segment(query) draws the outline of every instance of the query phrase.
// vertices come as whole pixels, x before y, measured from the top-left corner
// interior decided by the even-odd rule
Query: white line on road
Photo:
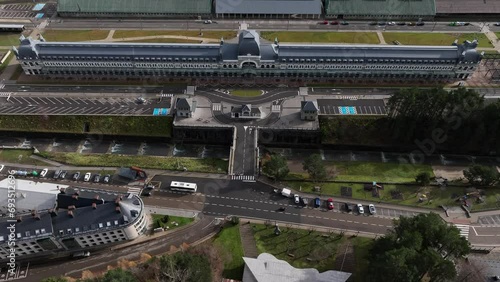
[[[478,234],[474,226],[471,226],[471,227],[474,232],[477,237],[478,235]]]
[[[43,97],[40,97],[39,100],[46,105],[49,103],[45,102]]]

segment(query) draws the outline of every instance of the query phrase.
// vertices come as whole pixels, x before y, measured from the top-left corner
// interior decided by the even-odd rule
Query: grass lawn
[[[338,234],[330,234],[326,235],[323,233],[301,229],[292,229],[281,226],[280,229],[282,232],[278,237],[274,233],[275,226],[266,227],[265,225],[253,224],[252,228],[254,232],[254,237],[256,241],[257,248],[260,253],[269,253],[280,259],[288,262],[295,267],[300,268],[315,268],[322,272],[333,269],[335,262],[338,248],[347,238]]]
[[[152,214],[153,226],[153,228],[157,228],[161,227],[170,230],[186,225],[194,221],[194,218],[190,218],[173,216],[168,215]]]
[[[115,155],[109,154],[89,154],[42,152],[41,155],[49,159],[63,163],[78,166],[120,167],[124,167],[137,166],[146,169],[182,170],[186,167],[187,171],[194,172],[221,173],[226,173],[228,168],[228,161],[219,159],[208,159],[186,158],[168,157],[146,156]]]
[[[82,133],[98,134],[103,135],[125,135],[146,136],[167,137],[171,137],[172,117],[162,117],[146,116],[142,117],[128,116],[74,116],[70,115],[64,116],[18,116],[0,115],[0,129],[7,130],[22,131],[45,132]],[[83,132],[86,124],[88,125],[89,132]]]
[[[225,278],[238,280],[241,281],[242,279],[244,267],[244,263],[243,259],[244,253],[239,230],[239,225],[228,225],[218,234],[217,234],[213,242],[214,245],[219,248],[223,255],[224,265],[223,277]]]
[[[369,265],[370,261],[368,257],[368,253],[371,246],[374,241],[372,239],[360,237],[351,238],[351,242],[354,248],[355,270],[352,277],[350,281],[358,282],[362,282],[366,281],[365,272]]]
[[[0,149],[0,161],[5,162],[11,163],[26,164],[30,165],[41,166],[46,165],[46,163],[41,161],[30,158],[34,151],[30,150],[6,149]]]
[[[385,41],[389,44],[396,40],[405,45],[429,45],[450,46],[456,38],[461,43],[466,40],[471,40],[478,39],[479,47],[483,47],[487,48],[493,46],[487,37],[482,33],[416,33],[394,32],[384,32],[383,34]]]
[[[235,96],[244,97],[254,97],[263,95],[261,90],[250,89],[244,90],[246,89],[240,89],[238,90],[230,90],[231,95]]]
[[[30,33],[26,31],[22,33],[16,32],[2,33],[0,36],[0,46],[7,46],[11,47],[14,46],[18,46],[20,42],[19,39],[21,35],[22,34],[24,34],[26,36]],[[6,49],[5,52],[7,51]]]
[[[189,30],[116,30],[113,36],[115,39],[135,37],[143,37],[152,36],[167,35],[186,36],[191,37],[210,38],[219,39],[223,37],[225,39],[231,39],[237,36],[237,31],[220,30],[222,31],[202,31],[203,35],[201,37],[199,31]]]
[[[134,40],[126,41],[128,40],[122,41],[114,41],[119,43],[121,42],[140,43],[200,43],[203,41],[201,40],[190,40],[184,39],[166,38],[151,38],[153,39]]]
[[[400,184],[409,183],[415,183],[415,177],[422,172],[429,172],[432,178],[434,175],[431,165],[398,164],[394,163],[356,162],[324,162],[330,180],[350,182],[350,181],[359,182],[365,182],[370,183],[374,181],[377,182],[396,183]],[[291,173],[287,176],[287,180],[301,180],[308,179],[308,174],[300,168],[293,166]]]
[[[348,187],[352,188],[352,198],[369,201],[390,203],[411,206],[416,206],[426,208],[439,208],[440,205],[452,206],[457,205],[455,198],[465,193],[465,187],[449,187],[442,189],[435,186],[424,188],[413,185],[384,185],[384,190],[380,190],[380,198],[373,197],[371,192],[364,190],[363,184],[351,183],[316,183],[308,182],[295,181],[286,183],[295,190],[310,193],[319,193],[314,192],[314,186],[321,186],[321,195],[325,196],[329,195],[333,196],[342,197],[341,187]],[[491,199],[486,204],[482,205],[483,210],[488,205],[494,205],[494,195],[492,192]],[[424,200],[423,202],[419,202],[419,197],[425,193],[428,200]],[[393,197],[392,191],[398,191],[402,197]]]
[[[106,38],[109,34],[109,30],[47,30],[43,33],[43,37],[48,41],[82,41],[101,40]]]
[[[282,32],[261,32],[261,37],[272,42],[277,38],[281,42],[292,42],[290,43],[299,42],[324,43],[354,43],[375,44],[379,44],[380,42],[376,33],[372,32],[302,32],[284,31]]]

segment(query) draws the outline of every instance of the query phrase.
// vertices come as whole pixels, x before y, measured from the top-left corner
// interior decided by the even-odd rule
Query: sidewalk
[[[242,243],[245,258],[246,257],[252,258],[256,258],[259,254],[259,252],[256,246],[256,242],[253,233],[252,227],[250,224],[244,223],[240,220],[239,228],[241,241]]]

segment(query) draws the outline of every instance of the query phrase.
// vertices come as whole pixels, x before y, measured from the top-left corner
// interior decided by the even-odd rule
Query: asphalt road
[[[248,24],[250,29],[265,30],[273,31],[280,30],[339,31],[361,30],[372,31],[376,30],[399,31],[419,31],[466,32],[479,32],[484,23],[473,23],[468,26],[448,26],[449,22],[426,22],[424,26],[387,26],[371,25],[366,21],[349,21],[349,25],[324,25],[322,20],[315,21],[307,20],[250,20],[246,19],[226,20],[216,20],[217,23],[211,24],[204,24],[203,21],[193,20],[126,19],[65,19],[56,18],[50,22],[46,29],[81,29],[83,25],[87,29],[132,29],[195,30],[238,30],[240,21]],[[494,32],[497,28],[490,23],[490,27]]]
[[[35,92],[58,93],[133,93],[138,94],[142,93],[149,94],[158,94],[162,91],[165,93],[183,93],[186,87],[172,86],[130,86],[108,85],[41,85],[19,84],[6,84],[1,90],[1,92]]]
[[[238,124],[236,127],[236,144],[234,144],[235,150],[233,166],[233,173],[237,175],[253,176],[255,175],[256,155],[256,148],[257,146],[255,137],[256,131],[253,127],[245,126]]]
[[[144,102],[138,103],[136,99],[130,98],[122,98],[88,97],[84,98],[78,97],[39,97],[33,96],[27,97],[19,96],[14,94],[0,99],[0,114],[19,115],[89,115],[153,115],[155,108],[170,108],[170,99],[162,99],[161,103],[158,99],[148,99]]]

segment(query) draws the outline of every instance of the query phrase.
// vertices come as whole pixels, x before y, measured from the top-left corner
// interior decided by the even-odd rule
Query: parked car
[[[344,203],[344,207],[345,211],[350,213],[351,212],[354,210],[354,205],[348,203]]]
[[[97,183],[100,181],[101,175],[100,174],[96,174],[94,177],[94,182]]]
[[[415,24],[418,26],[423,26],[426,24],[424,22],[420,21]]]
[[[58,179],[60,176],[62,172],[62,170],[56,170],[54,174],[53,179]]]
[[[348,25],[350,24],[346,21],[342,21],[341,24],[342,25]]]
[[[111,175],[108,174],[104,176],[103,182],[105,183],[109,183],[111,179]]]
[[[294,200],[295,204],[299,204],[300,202],[300,198],[298,194],[295,194],[294,196]]]
[[[364,209],[362,205],[361,204],[357,204],[357,207],[359,214],[364,214]]]
[[[337,21],[333,21],[329,23],[332,25],[339,25],[339,22]]]
[[[302,204],[303,206],[307,206],[309,201],[307,198],[301,198]]]
[[[206,20],[205,19],[204,24],[212,24],[213,23],[212,20]]]
[[[66,175],[67,175],[67,171],[62,171],[60,175],[60,179],[65,179]]]
[[[500,22],[498,22],[493,25],[497,26],[500,26]]]
[[[142,195],[142,196],[146,196],[148,197],[153,195],[153,190],[147,189],[149,190],[143,190]]]
[[[372,204],[369,205],[369,210],[370,214],[375,215],[376,213],[376,209],[374,205]]]
[[[387,25],[391,26],[395,26],[396,24],[396,22],[388,22]]]
[[[322,22],[317,23],[320,24],[327,25],[330,23],[326,20]]]
[[[334,208],[333,199],[331,198],[330,197],[327,201],[327,206],[329,210],[333,210]]]
[[[373,25],[371,26],[377,25],[377,22],[370,22],[369,25]]]
[[[73,177],[74,182],[75,181],[79,180],[80,176],[80,172],[75,172],[77,173],[74,173],[72,179]]]
[[[46,168],[42,170],[40,174],[40,177],[46,177],[47,173],[48,173],[48,169]]]
[[[91,175],[91,173],[89,172],[87,173],[86,173],[84,177],[84,181],[86,182],[90,181]]]
[[[408,26],[415,26],[415,23],[413,22],[409,22],[405,24]]]
[[[74,258],[79,258],[88,257],[90,256],[90,252],[86,251],[82,251],[80,252],[75,253],[71,256]]]
[[[314,202],[315,208],[319,208],[321,206],[321,202],[320,198],[316,198]]]
[[[399,26],[403,26],[407,24],[404,22],[397,22],[396,24]]]

